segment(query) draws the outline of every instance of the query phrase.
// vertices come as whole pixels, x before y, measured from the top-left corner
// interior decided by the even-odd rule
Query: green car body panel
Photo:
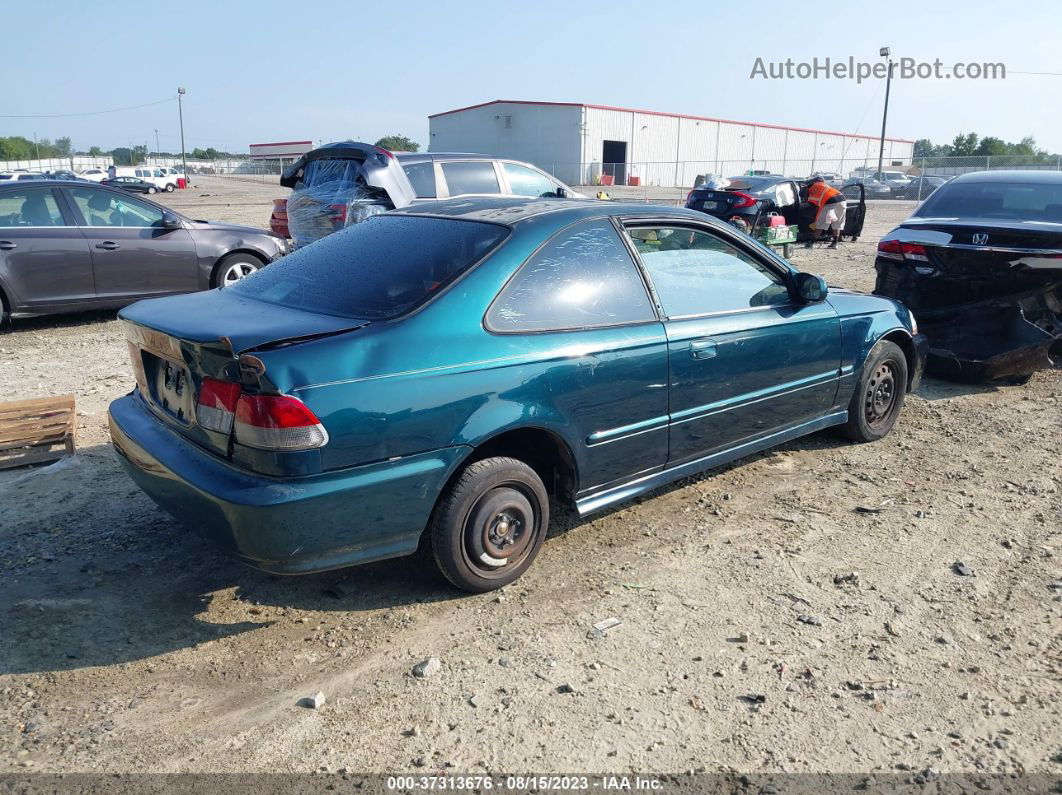
[[[190,407],[203,378],[244,379],[250,361],[262,393],[297,397],[319,418],[329,441],[316,449],[283,453],[252,448],[198,425],[187,410],[179,423],[152,407],[140,387],[110,407],[111,437],[127,472],[158,504],[244,562],[279,574],[317,571],[413,553],[449,480],[486,445],[515,432],[535,441],[536,455],[563,460],[566,479],[551,485],[583,515],[705,469],[846,420],[849,401],[869,351],[886,336],[906,349],[913,381],[920,376],[925,347],[905,307],[887,299],[834,289],[821,302],[789,302],[751,311],[686,318],[652,320],[609,327],[526,333],[498,333],[485,320],[490,305],[518,270],[554,235],[576,223],[605,219],[621,237],[621,223],[658,221],[706,230],[743,247],[795,282],[793,266],[739,233],[699,213],[673,208],[586,202],[483,199],[427,203],[391,213],[503,224],[506,236],[485,258],[412,311],[387,320],[327,315],[256,300],[231,289],[140,302],[122,311],[133,346],[161,338],[192,376]],[[690,353],[707,336],[714,341],[708,362]],[[300,253],[311,257],[316,243]]]

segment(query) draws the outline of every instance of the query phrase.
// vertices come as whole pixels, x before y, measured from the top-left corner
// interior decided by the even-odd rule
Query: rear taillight
[[[922,244],[902,242],[895,240],[881,240],[877,248],[877,255],[882,258],[900,261],[905,260],[912,260],[928,262],[928,258],[926,250]]]
[[[328,213],[330,219],[337,224],[345,224],[347,215],[347,205],[343,204],[334,204],[329,206]]]
[[[210,430],[226,434],[231,431],[241,389],[240,384],[205,377],[200,386],[196,414],[199,425]]]
[[[277,396],[241,394],[236,405],[234,426],[236,441],[241,444],[261,449],[286,451],[319,448],[328,442],[328,435],[320,421],[304,403],[296,398],[283,395]]]
[[[692,190],[688,192],[685,202],[687,206],[688,205],[689,205],[691,198],[693,195],[695,191]]]
[[[757,201],[754,197],[746,193],[734,191],[733,194],[739,201],[732,205],[732,209],[748,207],[755,205]]]

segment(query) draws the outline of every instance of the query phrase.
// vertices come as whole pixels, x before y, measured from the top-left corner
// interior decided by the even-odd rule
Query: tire
[[[154,194],[158,192],[156,188],[155,187],[151,187],[146,190],[147,194]]]
[[[7,300],[3,293],[0,291],[0,335],[7,333],[11,330],[12,324],[9,310]]]
[[[263,266],[263,262],[252,254],[239,253],[223,257],[215,267],[212,282],[212,288],[228,286],[256,272]]]
[[[511,458],[495,457],[474,462],[468,466],[444,493],[433,515],[430,527],[431,546],[436,565],[446,579],[457,588],[474,593],[486,592],[500,588],[516,580],[531,566],[544,541],[549,523],[549,505],[545,487],[536,472],[524,462]]]
[[[896,424],[905,399],[908,380],[908,364],[902,349],[893,342],[883,340],[876,344],[865,361],[859,381],[848,408],[849,419],[840,429],[842,434],[852,440],[860,442],[876,441],[887,435]]]
[[[175,188],[175,187],[172,183],[168,183],[165,187],[165,192],[170,193],[174,192]]]

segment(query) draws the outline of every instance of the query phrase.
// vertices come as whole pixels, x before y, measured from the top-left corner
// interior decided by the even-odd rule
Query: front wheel
[[[249,254],[234,254],[222,260],[216,267],[212,287],[227,287],[257,272],[262,266],[261,261]]]
[[[498,589],[516,580],[530,567],[545,540],[549,519],[548,498],[542,480],[534,470],[523,462],[512,458],[494,457],[474,462],[467,467],[445,493],[433,516],[430,531],[433,554],[438,567],[447,580],[460,589],[478,593]]]
[[[840,428],[843,435],[855,441],[864,442],[876,441],[889,433],[897,422],[905,398],[908,379],[908,367],[906,357],[898,345],[889,341],[881,341],[871,351],[864,364],[861,377],[848,407],[849,420]]]

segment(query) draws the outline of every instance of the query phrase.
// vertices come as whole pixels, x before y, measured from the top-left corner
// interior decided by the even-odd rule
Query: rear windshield
[[[958,218],[975,217],[1062,223],[1062,184],[985,182],[952,182],[937,189],[914,213],[914,217]]]
[[[460,220],[398,215],[378,215],[298,250],[229,288],[240,295],[293,308],[336,315],[370,319],[386,319],[406,313],[467,270],[499,244],[509,234],[506,226]]]
[[[779,180],[767,177],[753,177],[743,176],[741,177],[730,177],[728,189],[735,190],[759,190],[765,187],[772,185]]]

